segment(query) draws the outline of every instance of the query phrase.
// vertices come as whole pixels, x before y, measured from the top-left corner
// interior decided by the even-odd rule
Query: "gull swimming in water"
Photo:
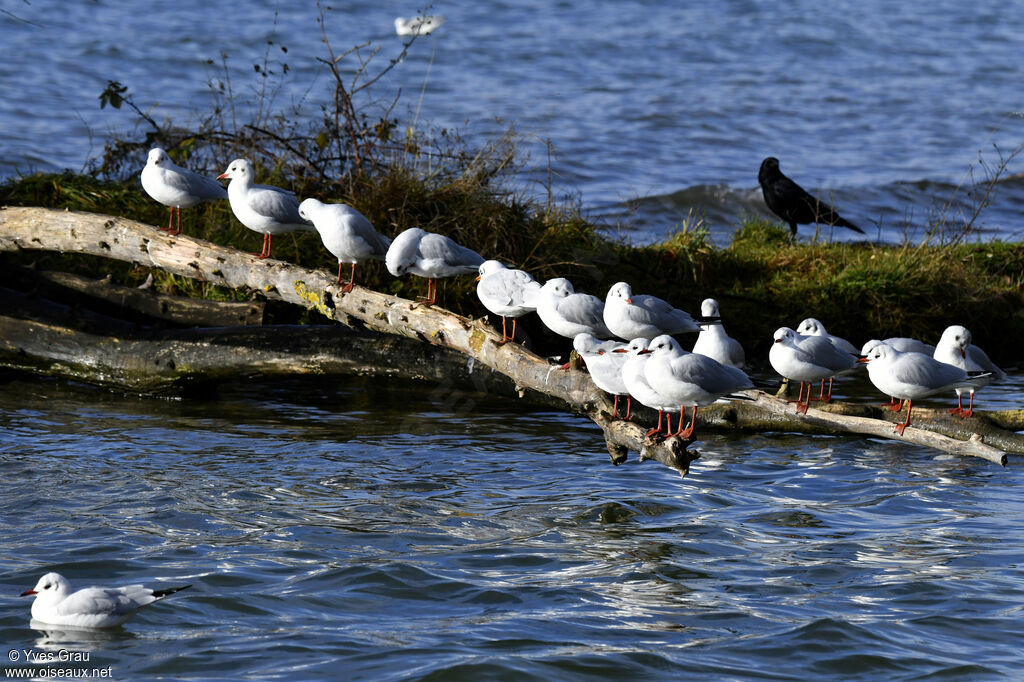
[[[669,401],[680,406],[679,428],[674,435],[687,439],[692,439],[695,424],[695,419],[698,407],[712,404],[720,398],[736,392],[755,388],[753,382],[743,371],[721,363],[709,357],[684,350],[675,339],[666,334],[655,338],[651,341],[647,350],[639,352],[652,355],[644,370],[644,375],[651,387]],[[692,406],[690,425],[686,429],[682,428],[684,410],[687,405]]]
[[[502,344],[514,339],[517,318],[536,309],[536,298],[541,288],[540,284],[530,275],[523,270],[511,269],[496,260],[488,260],[479,265],[476,292],[482,304],[491,312],[502,317]],[[513,318],[512,335],[507,335],[506,322],[507,318]]]
[[[117,626],[128,620],[142,607],[185,589],[191,585],[159,590],[154,590],[138,584],[112,588],[90,587],[72,592],[70,582],[58,573],[52,572],[41,577],[34,588],[23,592],[21,596],[35,595],[31,610],[33,620],[52,625],[85,628],[104,628]]]
[[[625,282],[618,282],[611,287],[607,293],[604,305],[603,316],[604,323],[613,335],[628,341],[635,338],[652,338],[662,334],[673,334],[687,332],[697,332],[701,329],[689,313],[675,307],[660,298],[651,295],[641,294],[634,295],[630,285]]]
[[[478,253],[457,243],[445,235],[427,232],[420,228],[409,228],[395,237],[387,251],[385,261],[388,270],[394,277],[400,277],[407,273],[426,278],[428,282],[427,297],[418,302],[428,305],[436,304],[437,293],[437,279],[476,273],[485,259]]]
[[[401,17],[395,18],[394,23],[396,34],[400,36],[405,36],[428,35],[437,29],[444,23],[445,19],[444,15],[427,15],[409,18]]]
[[[324,245],[338,260],[338,271],[337,284],[343,284],[342,275],[342,263],[351,263],[350,280],[342,286],[342,292],[351,292],[354,286],[355,265],[369,259],[384,260],[391,240],[378,233],[368,219],[355,209],[345,204],[326,204],[312,198],[306,198],[299,206],[300,217],[311,222],[319,234]]]
[[[718,302],[714,299],[708,298],[703,301],[701,307],[701,315],[706,321],[700,323],[701,331],[692,351],[712,358],[723,364],[742,369],[745,363],[745,354],[742,346],[738,341],[727,334],[721,321]]]
[[[945,329],[934,351],[933,357],[938,360],[958,367],[968,372],[981,372],[990,373],[989,377],[967,388],[957,388],[958,406],[949,410],[950,414],[957,414],[964,418],[972,417],[974,393],[977,389],[991,382],[1005,380],[1006,374],[988,356],[981,348],[971,343],[972,335],[964,326],[954,325]],[[969,407],[965,410],[962,405],[962,394],[963,390],[968,390],[970,395]]]
[[[228,194],[232,210],[237,219],[249,229],[264,235],[263,251],[255,255],[260,259],[265,259],[271,256],[272,235],[294,231],[315,229],[313,225],[300,216],[298,200],[292,192],[278,187],[254,184],[254,174],[251,163],[246,159],[236,159],[229,164],[228,168],[217,179],[229,179]]]
[[[213,178],[204,176],[176,165],[162,148],[154,148],[149,151],[147,163],[140,175],[141,183],[147,194],[156,201],[170,208],[168,228],[158,228],[174,236],[181,232],[181,220],[180,213],[182,208],[190,208],[202,202],[228,198],[228,191]],[[175,214],[177,214],[177,227],[172,227]]]
[[[906,421],[895,425],[894,432],[903,435],[906,427],[910,425],[913,400],[956,389],[969,390],[977,386],[979,380],[984,380],[990,374],[981,374],[973,378],[963,369],[918,352],[901,352],[883,343],[873,348],[867,356],[859,361],[867,364],[870,382],[883,393],[899,400],[899,404],[890,408],[895,412],[902,409],[902,404],[906,400],[908,411]]]

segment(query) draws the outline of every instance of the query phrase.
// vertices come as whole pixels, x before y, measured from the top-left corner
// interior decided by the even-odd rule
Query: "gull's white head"
[[[230,163],[228,167],[217,179],[228,179],[232,180],[239,179],[247,179],[251,180],[253,176],[252,166],[249,160],[245,159],[236,159]]]
[[[50,572],[41,577],[34,588],[23,592],[20,596],[27,596],[34,595],[37,600],[42,603],[52,603],[60,601],[67,597],[70,593],[70,584],[64,577],[59,574],[54,572]]]
[[[786,345],[792,345],[796,342],[797,333],[789,327],[782,327],[777,329],[773,336],[774,343]]]
[[[704,317],[719,317],[720,315],[718,301],[712,298],[706,298],[701,305],[701,315]]]
[[[628,349],[627,349],[630,356],[637,356],[643,351],[647,350],[649,346],[649,340],[645,338],[636,338],[629,342]]]
[[[826,331],[824,326],[821,322],[814,318],[805,318],[796,329],[796,333],[803,335],[824,335]]]
[[[865,356],[861,361],[869,364],[893,356],[897,351],[887,344],[879,342],[866,353],[864,354]]]
[[[149,151],[147,163],[156,166],[165,165],[171,160],[164,149],[156,147]]]
[[[581,332],[574,337],[573,342],[573,348],[580,355],[596,353],[603,354],[597,347],[602,343],[598,338],[587,332]]]
[[[485,260],[479,267],[478,271],[479,279],[489,276],[499,271],[508,269],[504,264],[496,260]]]
[[[541,293],[556,298],[564,298],[575,293],[573,286],[566,278],[553,278],[545,282],[541,289]]]
[[[606,302],[611,303],[614,301],[621,300],[628,304],[632,303],[631,299],[632,293],[631,286],[625,282],[618,282],[609,289],[606,296]]]
[[[961,354],[962,358],[966,356],[966,349],[970,346],[972,337],[970,332],[964,327],[960,325],[952,325],[945,329],[939,341],[939,347],[950,347]]]
[[[313,222],[313,217],[316,213],[325,204],[314,198],[307,198],[300,203],[299,208],[299,213],[300,217],[309,222]]]
[[[864,344],[861,350],[861,356],[865,357],[869,355],[872,350],[876,347],[880,345],[884,345],[883,341],[876,339],[871,339]]]
[[[677,341],[669,335],[661,335],[651,340],[648,346],[647,353],[664,356],[681,353],[682,349]]]

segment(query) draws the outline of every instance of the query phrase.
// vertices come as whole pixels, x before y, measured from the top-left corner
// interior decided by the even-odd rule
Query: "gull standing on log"
[[[386,254],[385,261],[388,271],[396,278],[408,273],[428,279],[427,297],[417,302],[427,305],[435,305],[437,295],[437,279],[478,272],[480,265],[484,262],[484,258],[474,251],[457,243],[446,236],[427,232],[420,228],[409,228],[398,235],[392,242]]]
[[[228,169],[217,178],[229,179],[228,192],[231,207],[235,216],[245,227],[264,235],[263,249],[259,254],[253,253],[260,259],[265,259],[271,256],[272,235],[288,232],[303,230],[314,230],[314,226],[299,215],[299,203],[294,194],[287,190],[273,186],[254,184],[254,174],[251,163],[246,159],[236,159],[230,163]]]
[[[584,332],[577,335],[573,341],[573,348],[583,360],[595,384],[602,390],[614,396],[613,417],[617,417],[617,402],[620,395],[627,396],[627,408],[625,419],[629,420],[631,407],[628,390],[622,378],[622,369],[627,359],[625,353],[626,345],[617,341],[601,341],[591,334]]]
[[[637,338],[651,338],[664,334],[673,334],[687,332],[699,332],[700,328],[689,313],[674,307],[665,301],[652,295],[639,294],[633,295],[631,287],[627,282],[618,282],[611,287],[607,293],[603,313],[604,323],[614,335],[627,341]]]
[[[649,430],[645,435],[649,437],[661,431],[663,418],[667,420],[666,431],[666,436],[671,435],[671,413],[679,411],[679,405],[671,402],[651,387],[645,375],[645,367],[652,355],[642,352],[648,350],[649,342],[646,338],[638,338],[632,340],[625,350],[615,350],[614,353],[627,353],[627,359],[622,368],[622,379],[631,397],[647,407],[658,411],[659,418],[657,426]]]
[[[607,339],[614,336],[603,321],[604,302],[595,296],[575,292],[571,283],[566,278],[554,278],[545,282],[538,294],[536,312],[546,326],[553,332],[564,337],[573,339],[580,333],[589,333],[600,339]]]
[[[949,409],[950,414],[957,414],[966,419],[973,415],[973,400],[975,391],[988,383],[1005,379],[1006,375],[988,356],[982,349],[971,343],[971,334],[964,326],[954,325],[945,329],[932,357],[942,362],[954,365],[968,372],[984,372],[992,375],[965,389],[957,387],[958,407]],[[968,390],[970,394],[970,404],[966,410],[962,405],[962,390]]]
[[[530,275],[523,270],[511,269],[496,260],[488,260],[481,264],[478,270],[476,293],[482,304],[492,313],[502,317],[502,344],[514,339],[515,335],[517,318],[536,309],[536,298],[542,286]],[[507,335],[506,324],[507,317],[513,319],[512,331],[511,335]]]
[[[824,336],[801,336],[788,327],[781,327],[773,335],[774,342],[769,353],[769,361],[773,368],[786,379],[800,381],[800,389],[797,402],[797,413],[806,413],[810,402],[811,385],[815,381],[830,378],[857,365],[858,357],[838,348]],[[803,401],[803,389],[805,381],[807,385],[807,400]],[[826,402],[831,399],[831,391],[828,398],[818,397]]]
[[[709,297],[702,302],[701,311],[702,319],[707,320],[700,323],[701,331],[691,352],[710,357],[723,364],[742,369],[745,363],[745,354],[742,346],[738,341],[727,334],[721,321],[718,301]]]
[[[800,324],[796,330],[797,334],[808,336],[818,336],[826,338],[838,349],[848,353],[859,358],[860,354],[855,346],[845,339],[828,333],[822,323],[818,320],[814,318],[806,318]],[[819,396],[819,400],[830,401],[833,388],[834,377],[829,377],[829,389],[827,399],[824,395],[824,379],[821,380]],[[851,369],[849,372],[840,372],[839,375],[850,373],[855,370]]]
[[[797,334],[808,336],[821,336],[826,338],[835,346],[841,350],[857,356],[859,350],[851,343],[845,339],[828,333],[822,323],[818,320],[814,318],[805,318],[799,325],[796,330]]]
[[[181,233],[181,208],[190,208],[202,202],[228,198],[228,191],[213,178],[204,176],[176,165],[162,148],[154,148],[149,151],[147,163],[143,169],[140,177],[143,188],[149,196],[158,202],[170,208],[168,228],[158,228],[172,235]],[[175,214],[177,214],[177,227],[172,227]]]
[[[191,586],[190,585],[154,591],[139,584],[113,588],[89,587],[72,593],[69,581],[58,573],[51,572],[41,577],[34,588],[23,592],[21,596],[35,596],[31,609],[32,618],[44,624],[82,628],[103,628],[119,626],[133,616],[138,609]]]
[[[310,221],[318,232],[324,245],[338,260],[338,273],[337,284],[342,284],[342,292],[351,292],[354,285],[354,273],[356,264],[370,259],[384,260],[391,240],[378,233],[368,219],[355,209],[345,204],[326,204],[312,198],[307,198],[299,204],[299,214],[302,219]],[[342,271],[343,263],[351,263],[350,281],[343,284]]]
[[[645,377],[652,388],[673,403],[680,406],[680,415],[678,429],[674,435],[688,440],[692,438],[695,425],[695,419],[698,406],[706,406],[729,394],[754,388],[752,381],[743,371],[721,363],[709,357],[684,350],[675,339],[666,334],[655,338],[651,341],[648,349],[639,352],[652,355],[644,370]],[[687,405],[692,406],[691,419],[688,428],[683,429],[683,413]]]
[[[913,400],[952,390],[971,390],[991,375],[987,373],[981,373],[973,378],[963,369],[921,353],[899,351],[885,344],[878,344],[859,362],[867,363],[869,378],[873,385],[885,394],[900,401],[890,409],[895,412],[902,410],[902,404],[906,400],[908,411],[906,421],[895,425],[894,432],[903,435],[906,427],[910,425]]]
[[[881,340],[873,339],[866,342],[862,348],[860,353],[861,357],[867,356],[871,349],[880,344],[888,345],[902,352],[917,352],[932,355],[935,353],[936,347],[913,338],[903,337],[891,337]]]

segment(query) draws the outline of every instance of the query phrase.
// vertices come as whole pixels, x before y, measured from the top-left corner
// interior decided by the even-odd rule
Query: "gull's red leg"
[[[974,391],[970,391],[970,400],[969,407],[961,412],[960,416],[965,419],[973,416],[973,401]]]
[[[947,411],[951,414],[962,414],[964,410],[962,406],[962,393],[958,393],[958,406],[955,408],[951,408]],[[973,393],[972,398],[973,400]]]
[[[662,425],[664,411],[659,409],[658,412],[659,416],[659,420],[657,426],[647,431],[645,435],[647,437],[649,437],[656,433],[660,432]]]
[[[898,423],[894,425],[894,433],[898,433],[902,436],[904,433],[906,427],[909,426],[911,420],[912,402],[911,400],[908,400],[908,412],[906,421],[902,423]]]
[[[675,434],[687,440],[691,439],[694,431],[697,406],[693,404],[691,414],[691,419],[689,424],[686,429],[682,429],[683,419],[683,415],[685,411],[685,407],[681,406],[680,422],[679,424],[680,430]]]

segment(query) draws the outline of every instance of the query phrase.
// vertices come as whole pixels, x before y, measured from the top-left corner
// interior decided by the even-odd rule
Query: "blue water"
[[[214,396],[175,401],[127,397],[66,383],[5,377],[0,385],[0,596],[0,641],[9,650],[86,651],[119,679],[681,679],[1011,679],[1019,677],[1024,636],[1024,479],[1018,457],[1005,469],[890,441],[783,434],[702,435],[701,456],[686,479],[653,462],[610,465],[599,430],[585,419],[433,387],[348,380],[232,382]],[[765,214],[756,184],[757,166],[770,153],[804,186],[831,195],[846,216],[883,240],[912,236],[953,197],[953,215],[970,206],[970,164],[1010,153],[1024,141],[1020,85],[1024,6],[991,3],[817,3],[555,3],[528,1],[434,6],[448,21],[379,84],[383,107],[399,87],[401,124],[457,128],[471,141],[484,142],[514,124],[530,157],[522,177],[532,192],[545,193],[551,139],[551,192],[572,197],[626,238],[651,241],[678,227],[692,209],[723,240],[741,216]],[[83,167],[113,131],[121,134],[136,123],[130,111],[99,110],[97,97],[109,78],[121,81],[153,116],[186,123],[204,114],[223,51],[237,92],[250,93],[254,62],[286,60],[291,71],[274,102],[314,113],[330,84],[314,62],[321,52],[313,7],[239,0],[219,3],[33,0],[5,4],[1,16],[0,176]],[[53,569],[77,584],[194,585],[109,633],[87,633],[30,626],[28,601],[15,597]],[[387,59],[399,50],[391,19],[417,7],[361,1],[328,12],[329,38],[337,48],[371,40]],[[1024,179],[1001,181],[977,236],[1019,238]],[[1024,376],[984,390],[984,407],[1018,407]],[[1021,157],[1006,172],[1020,174]]]
[[[451,395],[432,387],[351,380],[228,383],[215,398],[168,401],[128,398],[47,380],[8,381],[0,398],[0,472],[5,484],[0,546],[0,642],[13,649],[88,651],[94,667],[112,667],[115,678],[232,679],[678,679],[684,674],[706,679],[1012,679],[1019,676],[1024,635],[1024,475],[1017,459],[1006,468],[885,440],[785,435],[704,435],[700,457],[685,480],[661,465],[632,459],[616,469],[608,461],[599,429],[583,418],[520,408],[514,401]],[[52,569],[77,583],[193,585],[110,632],[91,633],[30,625],[28,600],[14,597]],[[986,388],[989,407],[1010,405],[1024,378],[1013,378],[1008,386]]]
[[[920,239],[928,225],[944,217],[950,230],[962,225],[1000,161],[1024,144],[1021,55],[1024,51],[1024,3],[936,1],[924,5],[867,0],[828,3],[736,1],[708,3],[618,2],[525,2],[434,3],[432,11],[448,18],[439,31],[415,42],[406,60],[374,88],[369,113],[381,113],[401,91],[395,111],[401,125],[455,129],[476,145],[514,125],[529,159],[522,175],[530,192],[578,199],[585,211],[627,239],[653,241],[701,215],[719,242],[746,216],[768,216],[757,187],[756,172],[765,155],[780,157],[783,169],[810,190],[832,200],[874,240]],[[141,6],[130,0],[30,0],[0,13],[0,42],[6,49],[0,68],[0,177],[35,170],[79,169],[100,152],[109,132],[124,133],[138,120],[129,110],[100,109],[97,97],[110,79],[125,83],[137,103],[157,119],[187,124],[212,112],[209,81],[222,79],[222,53],[241,109],[252,106],[264,80],[252,68],[269,56],[274,111],[288,112],[301,101],[300,116],[315,119],[332,86],[315,57],[324,56],[313,3],[158,1]],[[416,14],[417,3],[339,2],[327,14],[327,35],[337,52],[365,41],[382,49],[375,63],[382,65],[401,49],[392,27],[394,16]],[[971,238],[1020,239],[1024,190],[1024,155],[1010,161],[990,207],[984,211]],[[282,61],[290,73],[278,89]]]

